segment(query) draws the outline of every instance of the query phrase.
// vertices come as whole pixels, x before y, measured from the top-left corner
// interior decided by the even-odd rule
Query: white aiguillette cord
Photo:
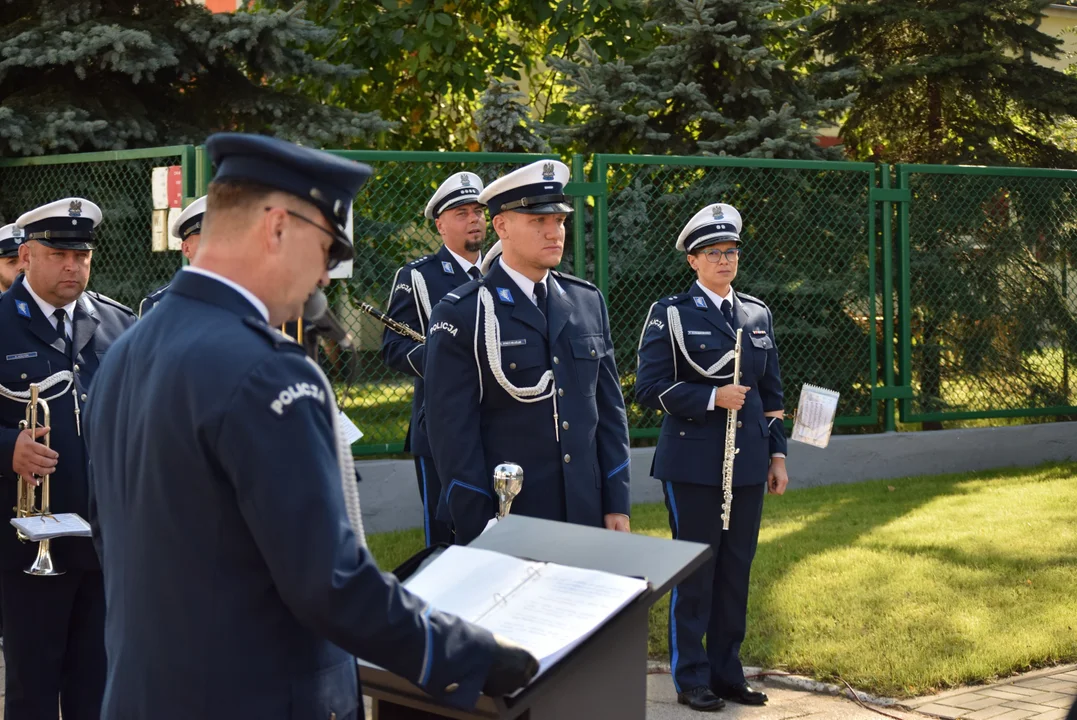
[[[480,302],[477,307],[475,334],[475,355],[477,366],[480,367],[478,351],[479,327],[479,315],[485,315],[484,331],[481,335],[484,339],[491,372],[498,383],[512,398],[522,403],[532,403],[553,398],[553,416],[555,432],[555,437],[559,443],[558,413],[553,369],[546,370],[535,385],[521,388],[512,384],[504,374],[500,349],[501,338],[500,325],[495,313],[492,294],[487,287],[480,287],[478,291]],[[481,380],[480,382],[480,402],[481,400]]]
[[[70,389],[74,400],[74,410],[77,432],[81,437],[80,409],[77,389],[74,385],[74,376],[72,371],[64,370],[52,375],[37,384],[41,393],[42,393],[61,383],[66,383],[62,389],[48,396],[39,396],[39,398],[47,402],[61,396]],[[0,396],[16,402],[27,403],[30,399],[30,391],[13,391],[0,384]]]

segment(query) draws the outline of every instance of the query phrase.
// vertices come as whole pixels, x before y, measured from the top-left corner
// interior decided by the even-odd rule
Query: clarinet
[[[408,326],[395,320],[377,308],[367,303],[360,303],[357,308],[381,322],[396,333],[420,343],[425,343],[425,337]]]
[[[733,471],[735,456],[739,451],[736,447],[737,410],[728,410],[726,427],[722,485],[723,489],[722,520],[722,530],[728,530],[732,503],[732,489]],[[737,328],[734,352],[734,368],[732,381],[733,385],[739,385],[740,375],[742,329]]]

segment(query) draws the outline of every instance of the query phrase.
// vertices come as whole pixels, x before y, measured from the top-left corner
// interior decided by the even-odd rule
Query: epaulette
[[[432,254],[428,254],[407,263],[406,267],[417,267],[430,261],[436,257]]]
[[[248,316],[243,319],[244,324],[256,331],[260,336],[269,341],[272,346],[276,349],[290,350],[305,354],[304,348],[292,339],[274,327],[269,326],[260,318]]]
[[[94,300],[117,309],[133,317],[136,317],[136,313],[126,306],[110,298],[95,291],[85,291],[85,294]]]
[[[737,297],[743,301],[745,301],[757,304],[765,308],[767,307],[765,303],[761,300],[753,296],[740,292],[736,292]]]
[[[597,290],[597,286],[586,280],[573,275],[558,271],[551,271],[551,274],[558,279],[562,279],[576,283],[592,289]]]
[[[471,280],[463,285],[454,289],[445,295],[441,300],[453,304],[474,293],[484,285],[485,279],[480,278]]]
[[[675,305],[690,299],[692,294],[688,293],[681,293],[675,295],[669,296],[656,301],[656,304],[667,306]]]

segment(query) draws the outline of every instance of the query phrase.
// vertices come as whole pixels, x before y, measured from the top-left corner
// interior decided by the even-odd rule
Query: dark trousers
[[[16,570],[3,572],[0,602],[7,624],[4,635],[4,645],[6,693],[4,711],[4,720],[57,720],[61,712],[64,720],[99,720],[106,676],[106,660],[104,644],[105,601],[101,571],[68,570],[64,575],[52,577],[35,577]]]
[[[745,635],[750,569],[756,549],[766,484],[734,487],[729,530],[723,532],[721,520],[722,490],[720,486],[663,482],[664,492],[673,539],[710,544],[713,557],[672,591],[669,630],[669,643],[674,684],[679,693],[701,686],[709,686],[717,690],[743,683],[744,677],[739,652]]]
[[[414,460],[420,496],[422,502],[425,542],[427,547],[440,543],[453,544],[453,534],[448,524],[437,519],[436,515],[441,492],[441,482],[432,458],[423,456],[416,456]]]

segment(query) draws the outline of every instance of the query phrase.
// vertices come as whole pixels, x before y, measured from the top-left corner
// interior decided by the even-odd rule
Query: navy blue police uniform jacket
[[[74,386],[64,381],[41,393],[48,403],[51,417],[50,447],[58,453],[57,466],[50,478],[50,510],[54,513],[76,513],[86,519],[88,511],[87,458],[84,437],[86,432],[85,401],[105,354],[123,332],[136,321],[131,310],[111,299],[91,291],[84,292],[76,304],[72,326],[73,358],[66,355],[56,330],[26,289],[26,276],[22,274],[0,300],[0,385],[15,392],[27,390],[30,383],[41,382],[60,371],[72,371]],[[25,419],[27,403],[0,397],[0,507],[10,509],[16,505],[17,482],[12,463],[19,422]],[[92,544],[87,538],[55,538],[50,544],[57,567],[75,570],[95,570],[100,567]],[[7,571],[27,567],[36,556],[37,544],[18,542],[13,526],[0,530],[0,565]],[[36,492],[39,505],[43,491],[40,485]],[[45,424],[39,411],[39,423]]]
[[[605,300],[594,284],[551,270],[548,280],[548,321],[497,261],[484,278],[470,282],[447,295],[433,310],[426,351],[425,421],[443,490],[438,517],[454,525],[459,544],[478,536],[498,508],[492,486],[493,469],[504,461],[520,465],[524,472],[523,488],[512,504],[510,513],[600,527],[606,513],[630,514],[628,423],[618,377]],[[500,350],[504,377],[516,387],[534,386],[546,370],[553,370],[556,391],[552,398],[530,403],[518,402],[500,385],[491,370],[485,340],[485,312],[480,314],[477,343],[476,320],[481,287],[489,290],[500,329]]]
[[[726,409],[708,410],[712,390],[733,380],[707,378],[687,362],[669,325],[668,308],[678,309],[687,354],[698,367],[708,369],[735,348],[735,330],[729,326],[722,313],[697,284],[686,293],[672,296],[654,303],[648,315],[638,350],[636,396],[641,403],[663,413],[661,430],[650,473],[659,480],[721,486],[727,417]],[[742,329],[741,384],[750,388],[737,415],[736,446],[739,450],[734,461],[733,486],[766,483],[770,460],[770,420],[763,413],[784,409],[778,358],[771,311],[761,300],[742,293],[734,292],[733,310],[735,327]],[[733,374],[733,359],[716,374]]]
[[[448,293],[471,279],[450,251],[443,244],[437,253],[416,259],[397,271],[390,294],[387,315],[425,336],[430,325],[429,318],[418,297],[412,275],[415,271],[422,275],[426,285],[431,308]],[[425,425],[420,423],[424,392],[423,368],[426,346],[386,327],[382,340],[382,356],[385,363],[393,369],[415,378],[411,420],[405,442],[404,450],[416,456],[430,457],[431,453]]]
[[[472,707],[492,663],[493,635],[454,617],[434,611],[379,570],[366,548],[360,545],[347,518],[333,420],[337,408],[324,376],[299,346],[271,327],[242,294],[213,278],[180,270],[162,302],[113,347],[98,375],[88,406],[92,496],[90,520],[105,576],[108,676],[102,718],[206,719],[363,717],[354,654],[394,672],[454,707]]]
[[[153,291],[140,302],[138,310],[138,317],[140,318],[146,313],[154,308],[163,298],[171,283],[169,283]]]

